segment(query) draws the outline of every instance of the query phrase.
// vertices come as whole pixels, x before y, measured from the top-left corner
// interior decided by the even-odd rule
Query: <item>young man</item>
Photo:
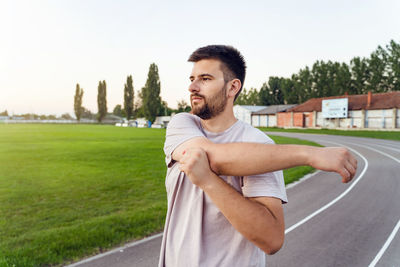
[[[235,118],[233,112],[234,101],[242,89],[245,76],[245,62],[240,53],[231,46],[214,46],[200,47],[190,56],[189,61],[194,63],[189,86],[192,114],[182,113],[174,116],[167,128],[166,139],[164,148],[167,166],[166,186],[168,198],[168,208],[161,250],[159,266],[265,266],[265,253],[272,254],[280,249],[284,240],[284,221],[282,204],[287,202],[283,178],[282,169],[302,165],[309,165],[322,170],[338,172],[346,183],[355,176],[357,161],[345,148],[322,148],[293,145],[275,145],[272,140],[259,130]]]

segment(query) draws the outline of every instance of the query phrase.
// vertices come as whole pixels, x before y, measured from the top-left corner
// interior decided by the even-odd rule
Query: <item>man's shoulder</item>
[[[167,129],[169,128],[182,127],[190,127],[196,125],[198,128],[200,120],[197,116],[184,112],[181,113],[179,113],[173,116],[168,124]]]
[[[244,129],[243,134],[243,142],[248,142],[265,143],[274,144],[275,142],[266,134],[260,130],[254,127],[247,123],[243,122],[242,121]]]
[[[178,113],[172,116],[171,121],[172,123],[172,121],[183,120],[196,120],[196,116],[190,113],[184,112],[180,112],[182,113]]]

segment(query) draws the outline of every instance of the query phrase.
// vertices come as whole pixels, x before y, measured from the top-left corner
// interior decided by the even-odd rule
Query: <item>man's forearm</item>
[[[281,205],[281,200],[272,198],[264,198],[269,199],[271,207],[267,207],[261,204],[244,197],[219,177],[214,175],[207,177],[207,184],[201,187],[236,230],[240,232],[243,236],[252,242],[268,254],[273,254],[281,248],[284,240],[284,232],[283,211]]]
[[[243,176],[252,175],[280,170],[297,166],[306,165],[310,165],[310,159],[309,155],[312,153],[313,147],[298,145],[280,145],[268,144],[246,143],[230,143],[228,144],[216,144],[205,149],[209,158],[211,167],[217,173],[226,175]]]

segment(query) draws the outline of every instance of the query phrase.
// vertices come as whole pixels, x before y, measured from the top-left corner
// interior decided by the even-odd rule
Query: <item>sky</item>
[[[247,64],[247,73],[244,88],[259,88],[272,76],[289,77],[306,66],[310,66],[317,60],[329,60],[349,63],[354,56],[367,57],[380,45],[384,46],[392,40],[400,42],[400,0],[308,1],[242,1],[231,0],[213,1],[180,1],[70,0],[44,1],[0,0],[0,112],[6,110],[11,114],[35,113],[60,115],[66,113],[73,115],[73,101],[77,82],[84,89],[83,106],[97,113],[97,86],[100,79],[107,82],[107,100],[109,113],[118,104],[123,104],[123,89],[128,75],[132,75],[136,93],[145,85],[150,64],[157,63],[161,84],[161,96],[171,108],[176,108],[177,102],[183,99],[189,102],[188,86],[192,63],[187,62],[189,55],[197,48],[211,44],[223,44],[235,46],[244,56]]]

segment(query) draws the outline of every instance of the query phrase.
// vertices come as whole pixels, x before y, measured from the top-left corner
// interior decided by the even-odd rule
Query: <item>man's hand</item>
[[[326,147],[322,148],[313,148],[310,152],[309,158],[310,160],[309,165],[317,169],[325,171],[335,172],[339,173],[342,177],[342,182],[346,183],[352,180],[356,173],[357,167],[357,161],[353,155],[346,148],[338,147]]]
[[[183,155],[180,161],[180,170],[184,172],[189,178],[193,183],[201,188],[205,184],[207,176],[208,178],[212,172],[210,168],[208,158],[206,153],[203,149],[199,148],[189,148],[182,153]]]

